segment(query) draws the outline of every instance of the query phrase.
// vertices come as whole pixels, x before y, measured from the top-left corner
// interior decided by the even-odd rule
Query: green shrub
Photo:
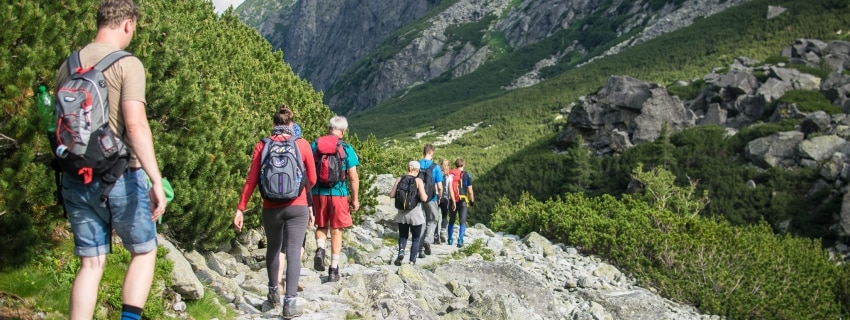
[[[140,58],[146,67],[147,81],[147,113],[153,134],[160,169],[174,187],[176,196],[164,215],[160,231],[171,235],[184,248],[212,249],[233,238],[232,211],[239,197],[254,145],[270,131],[272,114],[279,104],[286,103],[292,107],[307,140],[325,133],[331,112],[322,102],[322,97],[307,81],[298,78],[282,60],[282,52],[273,52],[268,42],[232,14],[216,15],[209,3],[201,0],[175,1],[140,1],[141,16],[136,34],[128,50]],[[64,220],[61,208],[55,205],[53,175],[48,165],[50,154],[49,145],[37,124],[32,87],[41,83],[54,87],[53,80],[56,70],[72,49],[82,47],[94,37],[96,5],[88,1],[18,2],[9,5],[9,12],[15,16],[0,33],[0,42],[6,50],[0,52],[0,83],[5,84],[0,94],[0,132],[9,139],[0,139],[0,212],[11,225],[3,224],[2,237],[21,241],[7,241],[9,252],[17,252],[0,258],[4,265],[25,263],[38,249],[39,242]],[[369,171],[363,170],[361,203],[373,204]],[[248,214],[245,227],[259,227],[259,214]],[[250,203],[251,212],[259,211],[260,199],[256,194]]]
[[[730,318],[785,319],[834,319],[846,317],[848,304],[846,266],[839,266],[832,262],[817,240],[775,235],[770,227],[764,223],[736,228],[722,219],[676,214],[666,210],[659,210],[645,202],[628,196],[618,199],[607,195],[591,198],[576,194],[567,194],[560,198],[543,202],[534,199],[526,193],[514,205],[505,199],[499,201],[491,221],[492,229],[520,235],[536,230],[554,242],[562,242],[575,246],[587,254],[597,254],[629,273],[634,274],[642,285],[658,288],[662,293],[676,301],[697,306],[702,312],[723,315]]]
[[[691,100],[696,98],[698,94],[702,91],[705,85],[705,81],[701,79],[690,83],[686,86],[673,86],[667,87],[668,93],[672,95],[677,96],[683,101]]]
[[[829,114],[840,114],[844,112],[839,107],[832,104],[824,95],[817,91],[803,90],[789,90],[780,98],[775,103],[796,104],[800,111],[805,112],[824,111]]]
[[[814,75],[820,78],[825,78],[832,72],[831,69],[823,68],[816,68],[805,65],[799,64],[787,64],[785,67],[799,70],[800,72],[809,74]]]
[[[778,55],[771,55],[765,59],[764,64],[775,65],[782,63],[788,63],[789,59],[786,57]]]

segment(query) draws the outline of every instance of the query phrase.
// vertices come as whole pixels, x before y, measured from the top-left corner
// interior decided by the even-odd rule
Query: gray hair
[[[337,130],[346,131],[348,127],[348,123],[346,118],[343,116],[335,116],[330,119],[329,124],[329,131]]]

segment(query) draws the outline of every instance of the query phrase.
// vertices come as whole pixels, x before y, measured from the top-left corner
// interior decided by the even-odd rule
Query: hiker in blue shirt
[[[441,199],[443,175],[439,164],[433,161],[433,157],[435,150],[434,146],[430,143],[423,146],[423,159],[419,160],[420,168],[419,177],[423,179],[428,196],[428,200],[424,202],[422,206],[426,222],[425,226],[420,237],[422,244],[420,248],[419,257],[423,258],[427,255],[431,255],[431,249],[430,244],[434,244],[434,238],[438,230],[440,214],[438,208],[438,204]]]

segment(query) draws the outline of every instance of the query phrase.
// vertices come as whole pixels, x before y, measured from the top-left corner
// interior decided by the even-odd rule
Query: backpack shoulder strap
[[[108,68],[117,61],[122,58],[133,55],[128,52],[123,50],[119,50],[111,53],[100,60],[93,68],[102,72]],[[78,62],[79,60],[79,53],[75,52],[77,55]]]
[[[264,143],[263,150],[261,153],[261,160],[260,165],[262,166],[264,162],[265,164],[267,154],[269,150],[272,140],[268,137],[266,137],[261,140]]]
[[[433,180],[434,175],[433,173],[437,166],[435,162],[432,161],[432,163],[430,167],[429,166],[428,171],[430,171]]]
[[[292,137],[289,139],[287,139],[292,141],[293,148],[294,148],[296,156],[299,161],[298,160],[298,165],[303,174],[304,172],[305,174],[306,168],[304,166],[302,157],[297,142],[298,139],[303,139],[300,137],[296,137],[292,138]]]
[[[81,63],[79,53],[79,51],[73,51],[67,60],[67,66],[69,71],[69,75],[73,75],[78,68],[81,68]]]

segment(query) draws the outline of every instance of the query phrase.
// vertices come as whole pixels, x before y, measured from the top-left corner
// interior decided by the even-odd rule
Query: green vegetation
[[[695,193],[694,184],[679,188],[672,182],[677,178],[659,166],[647,173],[639,167],[632,173],[651,191],[638,198],[626,195],[619,199],[609,196],[587,197],[579,193],[570,193],[545,201],[538,201],[525,192],[515,204],[503,197],[497,205],[491,223],[493,229],[520,235],[536,230],[554,242],[570,243],[586,254],[598,254],[636,277],[642,285],[658,288],[663,294],[677,301],[699,307],[701,311],[734,319],[745,318],[772,319],[836,319],[850,315],[850,270],[846,264],[836,264],[822,248],[819,241],[791,236],[777,236],[765,222],[737,227],[720,218],[704,218],[697,214],[707,199]]]
[[[691,26],[660,37],[612,56],[605,57],[578,68],[570,68],[533,87],[509,91],[499,89],[528,70],[538,61],[572,44],[578,31],[563,31],[537,44],[517,49],[491,61],[471,74],[455,79],[446,79],[413,88],[405,94],[368,110],[351,116],[352,130],[363,133],[371,132],[379,138],[406,141],[415,133],[431,130],[442,133],[480,122],[479,128],[447,146],[438,147],[436,158],[464,158],[475,178],[476,206],[469,212],[475,222],[487,222],[497,199],[504,195],[517,201],[522,190],[528,190],[535,198],[543,199],[565,192],[567,178],[552,172],[564,172],[572,162],[566,155],[553,153],[551,144],[555,138],[559,111],[583,95],[594,93],[604,85],[610,75],[627,75],[654,83],[672,83],[679,80],[701,78],[713,68],[729,64],[735,57],[744,56],[759,60],[775,57],[782,49],[801,37],[821,39],[827,41],[843,37],[835,32],[847,28],[850,18],[847,5],[833,1],[813,1],[789,0],[774,2],[754,0],[698,21]],[[600,177],[616,181],[595,181],[590,184],[590,191],[622,193],[628,183],[622,183],[632,167],[616,171],[598,171]],[[768,5],[779,5],[789,9],[785,14],[767,21],[764,13]],[[763,207],[753,208],[753,203],[736,200],[739,210],[752,210],[747,216],[758,217]],[[670,89],[684,99],[692,95],[696,87],[685,90]],[[733,157],[734,153],[710,153],[718,157]],[[684,177],[683,173],[672,170],[677,176]],[[759,221],[748,218],[734,221]],[[709,210],[713,213],[723,215],[722,211]],[[787,194],[792,198],[803,194]],[[687,175],[695,179],[704,179],[693,175]],[[404,110],[404,117],[397,116]]]
[[[677,96],[683,101],[694,100],[700,92],[705,88],[705,81],[700,79],[701,80],[694,81],[685,86],[673,86],[667,87],[668,93],[672,95]]]
[[[215,15],[207,1],[152,1],[140,2],[142,14],[134,40],[128,49],[141,59],[147,70],[147,109],[161,171],[173,184],[177,194],[164,216],[160,230],[178,241],[185,248],[211,249],[233,238],[232,214],[242,188],[254,145],[269,132],[272,113],[280,103],[286,103],[292,107],[307,140],[325,133],[331,113],[309,83],[296,77],[288,65],[281,62],[282,52],[272,52],[269,44],[255,31],[244,25],[233,14]],[[40,83],[52,88],[54,73],[72,49],[81,47],[93,38],[96,5],[86,1],[41,2],[20,2],[11,5],[6,29],[0,33],[0,41],[8,50],[0,52],[0,58],[10,63],[0,65],[0,79],[4,84],[0,96],[2,111],[0,118],[0,171],[0,237],[6,244],[0,250],[0,266],[24,265],[47,244],[44,240],[65,222],[61,207],[55,205],[53,172],[48,165],[51,154],[48,143],[39,127],[32,90]],[[361,214],[369,213],[376,202],[371,186],[374,181],[373,167],[364,166],[361,170]],[[374,137],[361,143],[355,134],[345,139],[356,148],[366,163],[383,163]],[[246,216],[246,227],[259,227],[260,198],[256,192]]]
[[[204,294],[204,298],[196,301],[191,301],[187,302],[186,313],[196,319],[210,319],[217,318],[221,320],[229,320],[236,317],[236,312],[224,306],[226,303],[224,299],[211,290],[207,289]]]
[[[0,269],[0,292],[13,295],[27,301],[31,308],[46,313],[49,319],[58,319],[67,318],[70,298],[70,289],[79,266],[79,261],[73,254],[73,242],[69,240],[60,243],[56,246],[42,252],[40,257],[18,268],[12,269]],[[95,312],[95,319],[114,319],[121,316],[121,288],[130,259],[130,253],[120,245],[114,245],[112,254],[107,255],[106,268],[102,279],[98,298],[100,302]],[[172,279],[171,275],[172,263],[165,256],[168,250],[160,247],[158,251],[153,285],[145,309],[145,316],[150,319],[164,319],[166,304],[174,294],[165,288],[170,288]]]
[[[796,104],[799,110],[807,113],[817,111],[824,111],[828,114],[839,114],[843,113],[840,107],[834,105],[820,92],[808,90],[789,90],[779,99],[774,104]]]
[[[471,44],[477,48],[481,47],[487,30],[492,22],[496,19],[496,15],[488,15],[478,21],[459,25],[450,25],[444,32],[447,38],[447,42],[453,43],[457,41],[461,46],[467,43]]]
[[[474,254],[478,254],[486,261],[495,261],[495,254],[493,250],[486,247],[482,239],[476,239],[471,243],[467,244],[462,248],[457,250],[452,253],[452,258],[460,260],[473,255]]]

